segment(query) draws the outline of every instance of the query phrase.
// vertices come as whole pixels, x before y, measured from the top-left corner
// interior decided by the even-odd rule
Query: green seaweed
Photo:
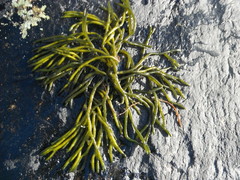
[[[70,154],[63,167],[64,168],[69,167],[71,172],[79,167],[83,169],[89,160],[93,171],[98,172],[105,167],[103,156],[104,152],[103,147],[108,149],[107,151],[109,159],[112,163],[115,152],[126,156],[123,150],[121,149],[120,136],[140,146],[149,154],[150,150],[148,143],[148,139],[153,132],[155,127],[158,126],[169,135],[171,135],[167,129],[165,117],[162,106],[164,104],[169,105],[176,113],[179,125],[181,125],[178,111],[176,107],[185,108],[180,104],[173,100],[179,97],[184,98],[182,91],[177,86],[188,86],[188,84],[177,76],[170,75],[169,72],[179,69],[179,63],[170,55],[180,50],[172,50],[164,52],[146,53],[147,48],[152,47],[148,44],[151,36],[154,32],[154,28],[149,28],[149,34],[143,43],[133,42],[128,39],[135,34],[136,27],[136,20],[128,0],[122,0],[121,3],[116,3],[121,12],[117,15],[109,1],[107,8],[102,8],[107,15],[106,21],[94,15],[85,12],[70,11],[64,12],[63,18],[75,18],[77,22],[70,26],[70,35],[59,35],[41,39],[36,42],[43,44],[35,50],[36,55],[29,60],[30,66],[40,75],[37,79],[42,81],[45,86],[50,90],[55,82],[60,81],[64,84],[59,92],[67,92],[65,104],[71,104],[75,98],[82,97],[84,101],[76,118],[76,121],[72,128],[54,142],[40,154],[47,155],[47,160],[53,157],[59,150],[64,149]],[[144,107],[148,112],[148,122],[140,130],[134,122],[133,115],[134,110],[140,115]],[[151,56],[158,56],[163,60],[167,60],[171,66],[165,68],[154,67],[147,66],[145,62]],[[133,85],[139,77],[146,82],[147,89],[143,90],[133,89]],[[139,49],[140,54],[137,58],[133,58],[131,54],[126,50],[128,46]],[[115,102],[119,102],[120,108],[115,106]],[[130,137],[129,132],[135,135]]]

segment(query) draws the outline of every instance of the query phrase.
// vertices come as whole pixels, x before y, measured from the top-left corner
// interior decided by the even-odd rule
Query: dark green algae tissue
[[[40,153],[48,160],[54,156],[58,151],[64,149],[69,155],[62,168],[68,167],[71,172],[78,168],[82,171],[89,162],[93,172],[99,172],[105,168],[104,158],[104,152],[110,162],[112,162],[115,154],[118,152],[124,157],[126,156],[121,147],[120,137],[141,146],[148,155],[150,151],[148,140],[156,127],[160,128],[169,135],[171,135],[166,126],[165,116],[163,110],[163,105],[169,106],[176,114],[177,123],[181,126],[181,122],[179,117],[178,108],[184,109],[184,106],[176,102],[177,97],[185,98],[178,86],[189,86],[185,81],[176,76],[169,74],[169,72],[179,70],[179,63],[170,55],[180,50],[171,50],[164,52],[155,52],[148,53],[146,48],[150,48],[149,41],[154,32],[154,28],[150,27],[149,32],[143,43],[129,41],[136,31],[136,20],[128,0],[121,0],[121,3],[115,3],[114,8],[110,2],[102,10],[106,15],[106,19],[102,19],[93,14],[87,12],[69,11],[64,13],[63,18],[72,18],[75,22],[70,28],[68,35],[59,35],[45,38],[35,41],[41,45],[35,50],[35,54],[29,61],[30,66],[39,76],[36,80],[40,80],[50,91],[54,83],[61,81],[62,87],[59,87],[59,92],[66,94],[65,105],[72,104],[74,99],[81,97],[83,101],[79,106],[79,112],[76,118],[75,124],[64,134]],[[148,118],[146,123],[140,129],[134,122],[134,118],[133,113],[141,114],[143,109],[148,112]],[[167,61],[169,66],[163,68],[145,65],[150,56],[158,56],[161,61]],[[145,82],[146,86],[145,90],[134,89],[134,84],[138,83],[137,78]],[[135,58],[127,51],[128,47],[136,48],[140,54]],[[115,105],[118,101],[118,107]]]

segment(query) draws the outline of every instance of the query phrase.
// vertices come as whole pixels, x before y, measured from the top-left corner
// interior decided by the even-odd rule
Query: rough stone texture
[[[240,69],[239,54],[240,46],[240,19],[238,16],[240,10],[237,6],[238,1],[230,1],[207,0],[203,1],[147,1],[146,5],[136,1],[134,8],[139,21],[139,25],[145,26],[147,24],[159,24],[159,41],[166,41],[176,48],[180,46],[183,51],[181,58],[183,66],[181,76],[191,84],[190,89],[186,88],[187,99],[184,103],[188,111],[182,111],[183,130],[173,126],[173,137],[163,138],[159,132],[151,138],[154,151],[149,157],[142,156],[142,149],[135,149],[132,156],[126,160],[126,167],[133,173],[138,174],[144,172],[153,179],[240,179],[240,161],[239,157],[240,153],[239,148],[240,143],[239,134],[240,126],[239,119],[240,87],[239,83]],[[149,12],[148,16],[142,16],[143,12]],[[173,39],[168,35],[172,33]]]
[[[100,175],[93,174],[88,178],[97,179],[138,179],[207,180],[219,179],[234,180],[240,179],[240,124],[239,120],[240,116],[240,60],[240,15],[239,0],[233,0],[229,1],[219,0],[135,0],[131,4],[138,20],[138,27],[136,39],[141,39],[149,25],[154,25],[157,29],[151,42],[155,50],[163,51],[174,48],[179,48],[183,50],[177,57],[182,65],[181,71],[177,73],[192,85],[184,90],[187,98],[183,103],[186,107],[186,111],[181,111],[183,128],[178,127],[173,115],[168,117],[168,126],[173,136],[165,137],[157,128],[155,133],[150,139],[152,155],[146,155],[140,147],[127,147],[129,157],[108,165],[107,171]],[[55,34],[65,31],[67,26],[59,18],[60,13],[66,10],[78,9],[83,10],[86,6],[90,12],[99,13],[96,7],[106,1],[97,2],[97,0],[81,1],[74,0],[53,2],[45,0],[54,11],[48,10],[53,21],[46,25],[42,24],[47,33],[41,33],[35,29],[27,40],[19,40],[20,36],[15,34],[16,30],[11,27],[1,27],[1,47],[4,47],[0,57],[4,57],[0,65],[1,74],[0,89],[0,112],[1,116],[0,151],[0,179],[78,179],[80,175],[57,170],[61,164],[61,155],[48,163],[38,156],[39,151],[54,137],[58,136],[71,125],[71,115],[62,107],[59,98],[43,93],[43,89],[34,81],[25,61],[32,55],[30,51],[33,47],[30,42],[39,37],[39,33],[43,36]],[[53,165],[57,166],[54,170],[50,170]],[[68,122],[62,122],[67,118]]]

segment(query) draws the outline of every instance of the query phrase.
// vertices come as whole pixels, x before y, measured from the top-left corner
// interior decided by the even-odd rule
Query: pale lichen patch
[[[39,7],[33,4],[34,0],[12,0],[12,4],[11,4],[13,8],[11,11],[12,12],[5,12],[7,13],[3,16],[6,18],[11,21],[14,27],[15,26],[19,27],[22,38],[26,38],[27,34],[27,31],[32,28],[30,27],[37,26],[39,22],[43,19],[47,19],[51,18],[49,16],[45,14],[46,5],[44,5],[41,7]],[[16,22],[12,20],[12,17],[15,11],[15,9],[20,19],[21,17],[21,22]]]

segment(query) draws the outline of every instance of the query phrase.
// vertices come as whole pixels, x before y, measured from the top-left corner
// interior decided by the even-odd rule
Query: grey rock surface
[[[181,57],[182,65],[181,77],[187,80],[191,85],[190,89],[186,88],[187,99],[184,103],[187,109],[186,111],[181,111],[183,124],[183,129],[176,127],[169,122],[169,126],[172,126],[173,137],[164,138],[158,133],[152,136],[151,141],[154,151],[149,157],[143,156],[142,149],[136,148],[131,157],[126,160],[126,167],[132,172],[136,174],[140,174],[144,172],[149,178],[158,179],[240,179],[240,152],[239,148],[240,144],[239,133],[240,85],[239,81],[240,75],[240,64],[239,60],[240,56],[240,19],[238,16],[240,10],[237,5],[238,1],[229,1],[207,0],[205,1],[146,1],[145,5],[138,1],[133,5],[140,26],[144,27],[148,24],[155,25],[159,25],[159,37],[155,38],[156,44],[168,41],[170,47],[179,48],[183,50]],[[168,35],[172,33],[172,37]]]
[[[118,159],[113,163],[107,165],[107,170],[100,175],[90,174],[89,179],[124,179],[187,180],[236,180],[240,179],[240,81],[240,15],[239,0],[201,0],[132,0],[132,7],[138,20],[138,27],[135,39],[140,41],[145,36],[149,25],[158,27],[150,43],[155,51],[161,51],[178,48],[183,51],[175,57],[180,60],[181,70],[177,74],[188,82],[191,86],[184,89],[187,98],[182,102],[187,110],[180,110],[183,128],[178,127],[173,114],[168,115],[168,127],[173,137],[164,137],[158,128],[149,140],[152,153],[148,156],[139,146],[125,147],[129,155],[126,159]],[[42,96],[44,90],[35,80],[25,61],[31,56],[32,41],[42,36],[48,36],[67,31],[68,26],[59,19],[62,12],[66,10],[82,10],[86,7],[90,13],[101,13],[98,9],[99,4],[103,4],[107,1],[91,0],[87,1],[73,0],[66,1],[62,0],[57,1],[41,0],[50,7],[45,12],[53,19],[47,22],[42,22],[43,32],[33,29],[27,40],[20,40],[21,36],[16,34],[16,29],[11,29],[11,26],[1,28],[1,37],[1,47],[4,47],[0,57],[4,57],[0,65],[1,75],[0,87],[0,112],[2,119],[0,123],[1,130],[0,135],[0,161],[0,179],[86,179],[86,176],[58,170],[61,166],[62,153],[51,161],[46,163],[39,153],[53,138],[58,136],[72,125],[74,112],[69,114],[61,105],[61,99],[53,97],[47,93]],[[153,58],[151,63],[158,64],[157,59]]]

